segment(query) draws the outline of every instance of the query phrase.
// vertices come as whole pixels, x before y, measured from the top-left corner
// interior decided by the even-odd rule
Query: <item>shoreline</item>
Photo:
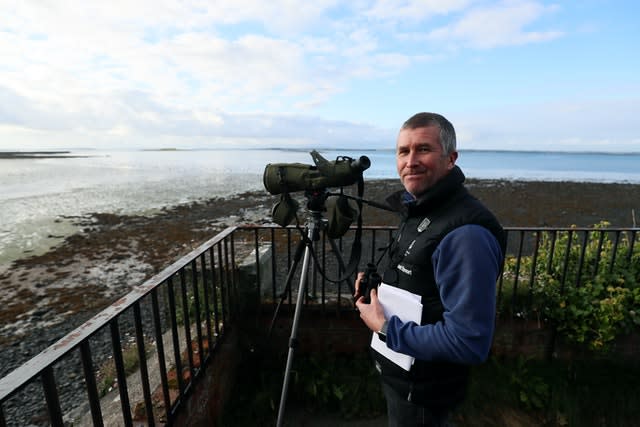
[[[270,223],[271,208],[278,198],[262,190],[164,208],[153,216],[101,214],[78,218],[80,231],[65,238],[63,242],[42,255],[25,257],[0,268],[0,361],[0,376],[27,360],[150,277],[230,225],[247,223],[256,224]],[[611,227],[632,227],[640,217],[640,184],[489,180],[467,179],[467,188],[495,213],[504,226],[590,227],[602,221],[608,221]],[[398,179],[365,180],[364,199],[380,202],[390,193],[401,188]],[[395,214],[365,206],[362,222],[366,225],[386,225],[398,223]],[[294,193],[302,199],[302,193]]]

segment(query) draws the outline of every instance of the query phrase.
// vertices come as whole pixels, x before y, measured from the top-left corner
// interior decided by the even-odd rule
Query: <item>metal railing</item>
[[[194,385],[203,374],[205,367],[223,340],[234,315],[233,289],[236,285],[235,250],[232,237],[234,229],[230,227],[150,279],[5,377],[0,380],[0,426],[29,424],[62,426],[71,422],[75,425],[133,425],[134,415],[142,413],[148,425],[155,425],[155,419],[169,424]],[[104,394],[116,388],[119,394],[120,411],[105,407]],[[128,383],[134,370],[141,376],[134,389]],[[39,411],[25,410],[25,405],[45,406]],[[72,385],[83,385],[85,398]],[[23,419],[27,411],[29,419]]]
[[[581,227],[549,228],[510,227],[506,230],[508,234],[507,254],[503,271],[498,281],[498,315],[504,317],[525,317],[535,311],[541,311],[544,300],[535,300],[536,293],[541,287],[552,283],[560,294],[565,293],[572,287],[577,288],[591,281],[598,275],[612,275],[615,270],[632,273],[634,269],[640,269],[640,228]],[[638,286],[638,283],[629,283],[625,286]]]
[[[301,268],[294,269],[302,244],[300,238],[305,232],[292,227],[260,226],[229,227],[143,284],[4,378],[0,379],[0,427],[22,422],[15,415],[27,404],[41,407],[40,420],[45,425],[63,425],[71,419],[75,425],[106,425],[105,416],[117,416],[115,424],[130,426],[141,413],[149,426],[159,422],[170,425],[195,384],[202,376],[233,323],[241,298],[255,298],[255,307],[284,304],[293,305]],[[532,310],[535,303],[533,296],[541,270],[558,275],[562,287],[579,286],[586,274],[596,275],[601,268],[613,268],[619,262],[630,262],[638,256],[639,228],[524,228],[512,227],[507,229],[508,237],[507,257],[503,274],[498,281],[498,317],[517,317]],[[308,275],[305,302],[326,310],[353,310],[351,285],[353,277],[344,277],[345,262],[352,247],[354,233],[353,229],[331,246],[324,232],[312,245],[314,257]],[[371,227],[363,227],[362,250],[358,271],[370,262],[378,262],[392,238],[395,227]],[[238,266],[248,259],[255,268],[255,281],[239,284]],[[105,409],[105,399],[100,399],[112,386],[119,394],[119,408]],[[69,386],[75,386],[71,397],[59,398]],[[128,387],[133,371],[138,378],[136,387]],[[40,424],[32,414],[29,424]],[[249,291],[238,296],[239,286]]]
[[[502,273],[497,282],[498,319],[522,318],[537,310],[544,301],[534,298],[537,288],[552,279],[562,293],[572,287],[579,287],[600,274],[612,274],[615,269],[640,269],[640,228],[598,227],[506,227],[507,239],[507,251]],[[284,289],[287,270],[295,257],[294,243],[304,231],[291,228],[284,229],[265,227],[256,227],[251,229],[253,243],[257,249],[260,244],[266,244],[270,254],[269,274],[261,274],[258,286],[261,290],[262,299],[277,301],[285,296],[288,303],[293,304],[291,287]],[[328,302],[339,302],[337,309],[352,310],[351,287],[352,280],[336,283],[331,279],[341,275],[336,271],[343,267],[335,258],[324,234],[314,245],[314,252],[318,254],[310,272],[306,303],[320,305],[325,309]],[[396,227],[371,226],[363,228],[361,257],[358,271],[363,270],[367,263],[378,263],[384,255],[384,250],[391,240]],[[353,230],[339,241],[340,250],[344,248],[341,258],[346,260],[353,238]],[[336,304],[329,304],[332,309],[336,309]],[[327,271],[328,278],[320,273]],[[299,271],[293,282],[299,278]]]

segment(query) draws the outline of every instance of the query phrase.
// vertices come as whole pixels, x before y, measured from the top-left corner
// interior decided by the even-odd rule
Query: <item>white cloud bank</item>
[[[346,147],[352,146],[389,147],[402,120],[407,119],[409,106],[381,98],[377,105],[358,105],[351,113],[329,114],[325,112],[348,110],[339,100],[350,99],[354,105],[363,94],[395,85],[399,99],[417,96],[413,77],[425,64],[454,66],[459,57],[478,56],[480,62],[492,60],[484,56],[509,46],[537,46],[565,39],[570,28],[560,29],[557,18],[563,11],[559,6],[538,1],[358,1],[318,0],[313,2],[244,0],[220,1],[24,1],[0,1],[3,18],[0,27],[0,149],[37,149],[51,147],[190,147],[241,144],[248,146],[279,146],[292,145]],[[511,108],[516,101],[509,100],[491,116],[485,111],[442,104],[469,148],[603,147],[615,150],[638,150],[638,128],[628,126],[639,106],[638,98],[623,97],[576,103],[558,99],[548,103],[532,103]],[[598,120],[594,116],[605,107],[617,111],[614,119]],[[386,119],[362,120],[369,115]],[[629,83],[637,90],[638,80]],[[425,97],[425,108],[432,106]]]

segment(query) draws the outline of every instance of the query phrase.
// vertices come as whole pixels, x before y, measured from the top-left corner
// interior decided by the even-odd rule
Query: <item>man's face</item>
[[[400,179],[406,190],[414,196],[418,196],[430,188],[444,176],[454,167],[458,155],[457,151],[444,156],[439,140],[440,129],[436,126],[430,126],[413,129],[404,129],[400,131],[397,141],[396,154],[397,169]]]

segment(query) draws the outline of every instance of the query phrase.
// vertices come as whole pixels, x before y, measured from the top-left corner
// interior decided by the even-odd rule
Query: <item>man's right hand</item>
[[[359,297],[356,302],[356,306],[360,313],[361,318],[370,330],[374,332],[380,331],[385,320],[384,310],[378,299],[376,288],[370,290],[370,303],[366,303],[363,296]]]

